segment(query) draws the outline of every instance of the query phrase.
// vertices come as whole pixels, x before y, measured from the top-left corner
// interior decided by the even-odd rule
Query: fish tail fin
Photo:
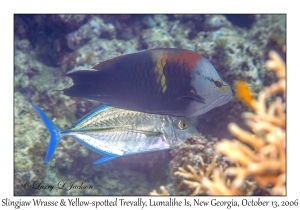
[[[53,155],[57,145],[60,140],[64,135],[60,133],[61,129],[57,128],[53,123],[39,107],[34,104],[32,104],[33,107],[40,117],[44,123],[50,134],[50,139],[47,151],[44,162],[44,164],[48,164],[48,163]]]

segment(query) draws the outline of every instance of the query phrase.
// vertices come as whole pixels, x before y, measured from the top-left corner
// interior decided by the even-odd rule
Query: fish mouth
[[[191,115],[189,116],[198,116],[203,114],[209,111],[214,108],[221,106],[227,103],[233,98],[233,94],[229,94],[231,95],[223,95],[219,97],[215,100],[205,106],[200,109],[202,110],[198,110]]]

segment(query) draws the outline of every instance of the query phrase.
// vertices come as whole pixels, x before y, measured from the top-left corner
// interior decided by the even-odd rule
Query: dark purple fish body
[[[177,49],[156,49],[137,53],[120,56],[103,62],[94,66],[92,70],[82,70],[66,74],[73,79],[74,85],[69,88],[64,90],[64,94],[71,96],[79,97],[96,100],[119,108],[157,114],[166,114],[176,116],[183,116],[200,115],[219,105],[221,103],[214,103],[213,107],[208,105],[222,96],[228,96],[223,104],[228,102],[231,98],[232,93],[230,87],[221,79],[212,65],[204,58],[200,55],[192,51]],[[224,91],[220,91],[223,87]]]

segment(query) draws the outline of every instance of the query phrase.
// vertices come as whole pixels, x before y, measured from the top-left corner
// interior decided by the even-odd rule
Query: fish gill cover
[[[279,52],[285,43],[286,21],[286,15],[251,15],[252,21],[247,27],[242,27],[223,15],[170,15],[83,15],[14,15],[14,22],[14,124],[15,158],[14,195],[146,195],[152,190],[172,182],[170,172],[167,166],[172,158],[169,151],[129,156],[118,159],[96,166],[90,163],[98,158],[98,155],[81,146],[71,138],[65,138],[58,145],[53,158],[47,166],[43,165],[49,134],[28,101],[33,102],[44,110],[48,117],[59,127],[65,129],[71,127],[79,118],[100,105],[98,102],[66,96],[59,91],[72,86],[72,80],[60,76],[68,72],[90,68],[98,63],[118,56],[156,48],[175,48],[191,50],[205,57],[217,70],[222,79],[232,88],[235,80],[243,79],[250,86],[255,98],[260,90],[265,86],[272,84],[276,79],[273,73],[265,70],[264,65],[269,50],[274,49]],[[234,122],[244,128],[240,114],[248,109],[240,101],[233,99],[227,104],[214,109],[194,121],[199,132],[208,139],[215,137],[219,139],[232,137],[227,128],[228,122]],[[79,185],[83,183],[88,186],[95,186],[91,189],[67,190],[38,190],[31,187],[23,188],[24,181],[32,184],[33,180],[46,185],[55,184],[62,180],[68,184],[77,180]],[[192,150],[191,157],[197,156],[197,150]]]

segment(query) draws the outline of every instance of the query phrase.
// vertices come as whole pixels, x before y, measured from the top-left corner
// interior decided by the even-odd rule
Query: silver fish
[[[32,105],[46,126],[50,134],[50,140],[44,163],[47,164],[53,155],[57,145],[61,138],[65,136],[70,136],[86,147],[102,155],[100,159],[94,162],[94,164],[99,164],[118,157],[140,153],[170,149],[178,142],[186,139],[187,137],[198,133],[196,129],[190,123],[185,117],[174,117],[166,115],[149,114],[140,112],[126,110],[108,106],[103,106],[96,109],[82,118],[69,129],[63,130],[56,127],[40,108],[33,104]]]

